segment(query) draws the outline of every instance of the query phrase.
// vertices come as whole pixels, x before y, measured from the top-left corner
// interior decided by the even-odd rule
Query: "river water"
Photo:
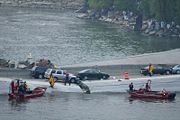
[[[54,88],[51,92],[49,89],[43,97],[36,98],[23,101],[8,101],[7,89],[8,87],[8,82],[4,82],[0,81],[0,120],[25,120],[23,119],[30,120],[145,120],[143,119],[152,120],[179,120],[180,114],[179,116],[180,108],[180,94],[178,91],[175,99],[170,101],[168,100],[161,100],[133,99],[128,97],[127,93],[123,92],[107,92],[87,94],[71,92],[65,92],[59,91]]]
[[[177,94],[176,99],[172,101],[160,100],[144,100],[132,99],[128,98],[127,94],[119,93],[96,93],[92,94],[72,93],[63,93],[55,92],[50,94],[46,94],[44,97],[32,99],[25,101],[17,102],[19,101],[9,101],[7,96],[0,95],[0,119],[3,120],[61,120],[146,120],[144,119],[151,120],[179,120],[180,114],[179,116],[180,108],[180,94]]]
[[[162,38],[150,37],[146,37],[138,33],[131,32],[128,30],[117,25],[108,24],[108,23],[93,22],[86,20],[76,18],[72,11],[66,11],[42,9],[7,8],[0,8],[0,58],[10,59],[18,61],[25,59],[27,53],[32,53],[33,61],[42,58],[47,58],[58,64],[68,65],[69,64],[82,63],[123,58],[130,55],[136,55],[138,54],[155,52],[179,48],[180,40],[176,39]],[[180,106],[180,94],[177,93],[176,99],[172,101],[160,100],[141,100],[129,99],[126,93],[95,93],[89,94],[77,93],[55,92],[47,93],[42,97],[20,102],[16,101],[8,101],[7,93],[7,83],[1,81],[0,86],[0,111],[0,120],[77,120],[145,120],[143,119],[152,120],[179,120]]]
[[[97,61],[117,59],[123,58],[127,56],[169,50],[174,49],[180,47],[180,40],[178,39],[163,38],[153,37],[148,37],[141,34],[133,32],[129,30],[118,25],[88,20],[80,19],[76,18],[76,15],[71,11],[64,10],[42,9],[36,9],[14,8],[2,8],[1,6],[0,11],[0,58],[10,59],[16,61],[25,60],[28,53],[32,53],[33,61],[42,58],[46,58],[59,65],[66,65],[80,63],[92,62]]]

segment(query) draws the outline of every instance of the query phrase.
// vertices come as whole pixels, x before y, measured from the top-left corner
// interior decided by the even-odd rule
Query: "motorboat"
[[[155,99],[174,99],[176,95],[176,93],[175,92],[165,91],[167,90],[157,91],[147,91],[144,89],[140,89],[138,90],[128,91],[130,97],[135,98],[140,98]]]
[[[9,95],[8,93],[9,99],[10,100],[15,99],[22,100],[32,98],[39,97],[43,96],[47,88],[48,87],[36,87],[32,90],[29,90],[31,89],[27,87],[26,81],[18,80],[18,79],[16,80],[12,80],[10,84]]]
[[[129,92],[129,96],[133,98],[140,98],[155,99],[174,99],[176,95],[176,93],[174,92],[167,91],[164,89],[161,91],[152,91],[151,88],[151,80],[148,80],[145,86],[145,88],[141,88],[138,90],[133,89],[133,86],[131,85],[132,83],[130,84],[128,94]]]
[[[27,92],[23,94],[21,93],[15,93],[14,94],[12,93],[7,94],[9,95],[9,100],[15,99],[22,100],[33,98],[39,97],[43,96],[47,88],[45,87],[37,87],[35,88],[31,91],[27,91]]]

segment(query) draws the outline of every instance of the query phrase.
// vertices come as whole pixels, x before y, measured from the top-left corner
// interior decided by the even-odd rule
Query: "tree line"
[[[87,3],[90,9],[94,9],[98,10],[111,8],[113,7],[118,10],[133,11],[131,12],[137,13],[141,12],[145,18],[154,18],[160,21],[172,22],[173,21],[179,24],[180,24],[180,0],[85,0]]]

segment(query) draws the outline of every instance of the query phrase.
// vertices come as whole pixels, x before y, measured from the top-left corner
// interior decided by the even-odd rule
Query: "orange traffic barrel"
[[[129,76],[128,72],[124,72],[124,78],[125,80],[129,80]]]

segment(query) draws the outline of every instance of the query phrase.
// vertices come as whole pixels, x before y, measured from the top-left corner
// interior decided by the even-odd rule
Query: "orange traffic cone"
[[[124,72],[124,78],[125,80],[129,80],[129,76],[128,72]]]

